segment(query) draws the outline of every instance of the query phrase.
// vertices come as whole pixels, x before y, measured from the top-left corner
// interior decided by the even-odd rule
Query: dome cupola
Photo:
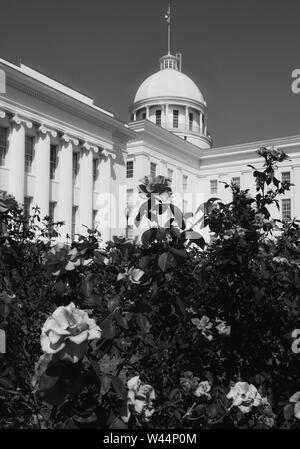
[[[206,122],[207,114],[207,106],[203,96],[200,90],[194,82],[186,75],[182,73],[182,53],[172,55],[170,50],[171,38],[171,4],[169,0],[169,7],[165,18],[168,25],[168,53],[159,60],[160,66],[160,70],[147,78],[140,86],[137,91],[132,105],[129,109],[132,121],[149,120],[201,148],[211,148],[212,144],[211,138],[207,131],[207,126]]]

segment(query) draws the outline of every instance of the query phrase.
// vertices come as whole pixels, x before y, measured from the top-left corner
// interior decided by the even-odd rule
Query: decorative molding
[[[27,128],[31,129],[33,125],[32,122],[24,118],[22,118],[15,114],[15,115],[12,116],[11,121],[13,124],[17,125],[21,125],[23,122]]]
[[[85,142],[82,144],[82,148],[86,150],[90,150],[91,149],[91,145],[87,142]]]
[[[22,122],[20,118],[16,115],[14,115],[13,117],[12,115],[11,122],[16,125],[21,125]]]
[[[54,138],[58,137],[57,136],[57,132],[54,130],[52,130],[48,128],[43,125],[40,125],[37,129],[38,132],[45,135],[48,133]]]
[[[90,146],[96,146],[102,148],[105,146],[113,146],[114,142],[113,140],[107,139],[101,136],[101,140],[97,140],[98,135],[87,135],[86,133],[82,133],[82,130],[73,129],[61,124],[52,119],[54,118],[49,116],[42,116],[31,111],[27,111],[15,103],[14,105],[6,103],[4,104],[1,100],[0,105],[1,110],[5,108],[7,117],[15,116],[21,119],[23,117],[30,116],[26,119],[31,121],[36,124],[41,124],[45,127],[50,130],[57,130],[57,134],[60,135],[65,134],[69,136],[73,136],[80,141],[87,142],[93,142]]]
[[[64,134],[61,136],[61,140],[66,143],[69,143],[70,141],[70,136],[66,134]]]
[[[79,140],[77,138],[73,138],[73,136],[71,139],[74,145],[74,146],[78,146],[79,144]]]

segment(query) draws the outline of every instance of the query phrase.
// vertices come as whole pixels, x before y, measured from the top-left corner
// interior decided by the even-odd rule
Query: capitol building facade
[[[255,182],[248,164],[260,167],[262,162],[255,152],[262,146],[283,149],[291,158],[279,167],[281,178],[296,184],[281,200],[280,212],[275,208],[271,211],[274,218],[300,217],[300,205],[297,195],[300,190],[300,135],[216,148],[208,131],[207,105],[199,88],[183,71],[181,54],[174,55],[170,53],[160,58],[158,70],[141,84],[129,109],[130,123],[124,123],[109,112],[95,105],[92,99],[22,64],[18,66],[0,58],[0,68],[6,75],[6,92],[0,94],[0,190],[12,194],[28,213],[37,205],[40,209],[42,217],[48,215],[55,220],[66,222],[60,231],[63,240],[68,236],[74,238],[76,234],[86,234],[87,228],[98,227],[104,240],[111,239],[113,235],[127,235],[130,239],[140,234],[140,229],[135,229],[134,220],[137,188],[140,179],[149,174],[166,176],[171,179],[175,202],[186,212],[196,210],[200,202],[213,196],[230,202],[230,190],[224,188],[224,184],[232,181],[255,194]]]

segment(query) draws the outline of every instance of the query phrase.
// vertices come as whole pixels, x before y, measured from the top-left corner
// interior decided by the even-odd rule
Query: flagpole
[[[171,39],[171,0],[169,0],[168,13],[169,13],[168,28],[168,55],[172,54],[170,53]]]

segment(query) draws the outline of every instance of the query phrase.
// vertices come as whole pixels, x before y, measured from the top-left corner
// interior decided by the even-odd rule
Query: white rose
[[[253,406],[259,406],[262,402],[262,397],[258,392],[255,386],[251,384],[250,385],[246,382],[238,382],[232,387],[231,387],[230,391],[227,395],[227,398],[233,400],[232,405],[237,407],[243,412],[241,413],[246,413],[250,412]]]
[[[90,318],[86,312],[76,307],[74,303],[70,303],[67,307],[62,306],[58,307],[46,321],[42,328],[41,339],[41,346],[44,353],[49,354],[54,354],[59,353],[59,358],[70,358],[74,364],[85,355],[88,347],[88,340],[97,339],[101,337],[101,330],[96,324],[95,320]]]

